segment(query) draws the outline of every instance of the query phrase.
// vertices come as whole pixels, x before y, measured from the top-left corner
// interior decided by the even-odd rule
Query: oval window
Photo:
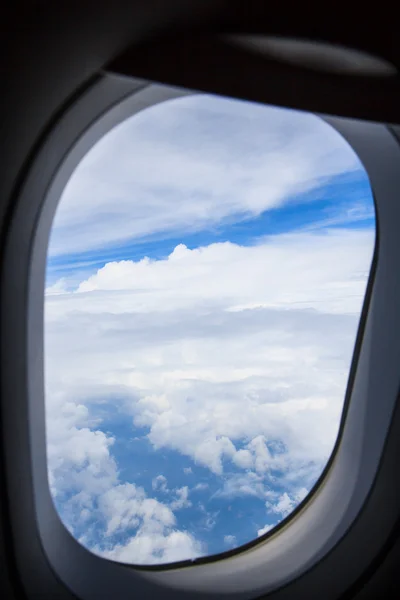
[[[333,450],[338,431],[355,340],[375,243],[375,218],[373,200],[367,174],[353,150],[332,127],[315,115],[207,95],[191,95],[152,105],[119,124],[96,143],[79,164],[64,189],[53,224],[48,252],[45,315],[46,422],[49,483],[54,502],[65,527],[88,549],[112,560],[136,564],[161,564],[219,554],[260,538],[293,512],[318,480]]]

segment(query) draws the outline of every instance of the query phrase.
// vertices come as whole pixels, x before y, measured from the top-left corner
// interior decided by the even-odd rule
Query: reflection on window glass
[[[225,552],[257,538],[287,517],[312,488],[330,457],[338,431],[352,354],[375,242],[374,206],[367,175],[354,152],[337,132],[314,115],[203,95],[192,95],[161,103],[134,115],[105,135],[85,156],[68,182],[56,213],[49,246],[45,300],[45,359],[47,442],[49,481],[54,503],[66,527],[88,550],[117,561],[141,564],[160,564]]]

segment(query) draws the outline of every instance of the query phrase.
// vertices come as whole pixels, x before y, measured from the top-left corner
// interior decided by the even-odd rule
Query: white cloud
[[[285,517],[293,511],[294,505],[293,501],[285,491],[276,504],[271,505],[271,510]]]
[[[226,497],[231,498],[245,496],[253,496],[262,499],[267,497],[266,485],[263,476],[251,471],[247,471],[244,473],[237,473],[225,478],[223,486],[217,493],[216,495],[220,497]]]
[[[67,282],[66,278],[60,278],[60,279],[56,281],[53,285],[47,287],[45,291],[46,295],[47,296],[54,295],[63,294],[67,292]]]
[[[176,562],[195,558],[202,555],[204,550],[201,544],[192,537],[189,533],[181,531],[173,531],[165,535],[152,531],[150,532],[144,532],[132,538],[124,544],[117,544],[111,549],[100,552],[98,548],[94,548],[93,551],[98,553],[102,556],[119,562],[138,564],[156,564]]]
[[[265,534],[272,529],[276,525],[267,524],[262,528],[257,531],[257,537],[259,537]]]
[[[194,558],[206,550],[191,534],[178,530],[173,510],[189,506],[188,489],[183,488],[176,490],[176,498],[169,506],[147,496],[143,489],[130,483],[120,483],[118,467],[109,451],[115,440],[101,431],[89,429],[86,425],[92,424],[88,408],[84,405],[68,401],[62,393],[46,397],[47,445],[49,480],[51,491],[67,529],[92,551],[105,556],[121,554],[124,560],[143,564],[162,562],[183,558]],[[115,535],[133,533],[125,548],[115,543]],[[161,475],[155,479],[157,488],[168,492],[166,478]],[[92,535],[95,528],[102,539],[101,543],[94,544]],[[86,531],[81,536],[79,531]]]
[[[229,546],[234,547],[237,545],[237,540],[235,536],[233,535],[227,535],[225,536],[224,537],[224,543]]]
[[[226,242],[192,250],[181,244],[164,260],[150,260],[110,262],[78,286],[78,293],[98,291],[90,297],[90,304],[81,297],[62,296],[54,300],[65,310],[79,310],[83,304],[85,310],[94,313],[105,311],[116,313],[169,311],[173,309],[192,310],[200,304],[204,306],[211,303],[233,313],[248,308],[320,308],[324,312],[347,312],[358,313],[371,257],[372,237],[370,231],[332,230],[321,233],[309,233],[291,234],[270,237],[256,246],[245,247]],[[316,253],[322,253],[324,262],[317,260]],[[68,307],[62,307],[64,297],[68,298]],[[342,263],[343,259],[350,263],[345,267]]]
[[[244,469],[249,469],[253,467],[253,458],[249,450],[243,449],[241,449],[237,451],[233,457],[233,462],[239,467],[240,467]]]
[[[172,490],[168,488],[166,476],[160,475],[152,479],[152,489],[155,491],[161,492],[165,494],[174,494],[175,498],[170,502],[169,506],[172,511],[180,510],[181,509],[190,507],[192,505],[188,498],[189,496],[189,490],[188,486],[183,486]]]
[[[176,495],[176,499],[172,501],[170,505],[171,509],[175,511],[185,508],[191,507],[192,505],[191,501],[188,499],[189,495],[189,489],[187,485],[182,487],[175,490]]]
[[[55,498],[66,492],[72,491],[76,493],[81,492],[80,499],[82,506],[92,505],[92,497],[101,493],[117,483],[118,479],[116,464],[110,455],[109,449],[114,442],[113,438],[98,430],[93,431],[86,426],[89,422],[88,409],[81,404],[69,401],[64,394],[46,395],[46,418],[47,452],[50,486]]]
[[[267,508],[273,512],[278,514],[283,518],[289,515],[300,502],[307,496],[308,492],[307,488],[300,488],[293,493],[289,494],[285,492],[279,496],[279,498],[271,502],[266,503]]]
[[[149,428],[149,439],[155,448],[165,447],[176,450],[220,475],[230,461],[240,468],[263,474],[273,467],[283,470],[289,479],[295,473],[311,477],[328,458],[337,432],[351,356],[373,245],[372,231],[336,230],[331,232],[291,234],[267,239],[255,247],[243,247],[227,243],[190,250],[180,245],[166,260],[110,263],[79,285],[78,292],[48,296],[46,303],[46,359],[48,388],[54,390],[62,385],[65,394],[74,400],[78,389],[93,389],[94,396],[100,387],[126,389],[126,406],[136,425]],[[284,452],[271,452],[271,445],[283,442]]]
[[[140,531],[146,530],[161,534],[164,534],[165,528],[174,526],[176,523],[175,517],[171,509],[155,499],[147,497],[143,489],[134,485],[129,483],[125,483],[114,487],[108,490],[100,496],[98,503],[101,514],[107,519],[107,527],[105,535],[109,536],[119,531],[123,532],[131,528],[136,528],[140,527]]]
[[[129,240],[136,240],[160,234],[196,231],[218,224],[234,216],[236,220],[258,215],[263,211],[282,205],[293,196],[317,187],[328,177],[361,168],[357,157],[340,135],[318,117],[304,113],[212,97],[191,96],[167,102],[145,110],[118,126],[100,140],[82,161],[66,186],[56,218],[51,243],[51,254],[56,255],[92,250]]]
[[[160,474],[152,480],[152,489],[156,491],[169,492],[168,486],[167,485],[167,481],[166,477]]]
[[[192,468],[190,467],[185,467],[187,468],[183,468],[183,471],[185,475],[188,475],[193,473]]]
[[[204,483],[198,483],[193,489],[193,491],[203,491],[209,488],[209,486],[208,484],[203,482]]]

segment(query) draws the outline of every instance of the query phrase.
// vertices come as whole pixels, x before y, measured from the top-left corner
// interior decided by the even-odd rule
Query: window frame
[[[377,224],[375,252],[355,348],[339,436],[330,460],[314,490],[284,522],[264,536],[240,550],[226,553],[222,559],[198,561],[193,565],[145,568],[115,563],[91,554],[68,533],[55,510],[48,485],[45,440],[43,361],[43,296],[48,239],[53,217],[61,192],[75,167],[93,144],[112,127],[134,113],[156,103],[191,92],[103,73],[65,110],[37,151],[21,188],[11,216],[4,248],[1,295],[1,313],[2,397],[13,401],[5,402],[3,428],[6,449],[5,464],[11,510],[9,514],[14,553],[18,567],[30,589],[45,597],[60,593],[88,600],[112,594],[122,598],[150,594],[155,598],[184,598],[195,594],[197,598],[250,598],[268,593],[274,598],[283,600],[324,582],[324,598],[335,598],[357,580],[365,565],[385,543],[392,525],[399,517],[400,486],[390,486],[383,476],[385,469],[393,469],[400,438],[400,410],[394,413],[400,381],[397,365],[400,343],[393,334],[400,326],[400,315],[395,314],[400,302],[400,283],[396,281],[396,254],[400,249],[396,228],[400,213],[396,197],[400,184],[400,147],[396,138],[385,125],[332,117],[322,117],[349,142],[366,168],[376,200]],[[383,497],[387,511],[377,508]],[[379,511],[379,518],[371,518],[374,512]],[[391,354],[384,353],[390,343]]]

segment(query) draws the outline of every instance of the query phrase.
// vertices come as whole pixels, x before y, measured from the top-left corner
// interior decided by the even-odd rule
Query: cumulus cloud
[[[143,488],[130,483],[121,483],[117,464],[109,451],[115,440],[101,431],[90,429],[87,425],[95,426],[95,422],[91,421],[87,407],[66,400],[61,394],[60,397],[47,398],[47,444],[49,483],[56,506],[68,530],[90,550],[103,556],[140,564],[150,564],[156,562],[165,562],[196,557],[205,551],[205,547],[188,532],[179,530],[173,511],[190,506],[188,498],[188,488],[179,488],[175,494],[176,498],[168,505],[148,497]],[[166,478],[161,475],[153,481],[154,488],[168,493]],[[123,545],[116,543],[120,535],[125,536],[130,534],[127,542]]]
[[[101,554],[102,557],[111,559],[120,562],[139,564],[150,564],[171,563],[195,558],[201,555],[203,551],[202,545],[186,532],[178,531],[173,531],[166,535],[161,535],[156,532],[152,531],[148,533],[142,533],[132,538],[124,544],[116,544],[113,548],[99,552],[98,548],[94,548],[93,551]]]
[[[152,312],[176,309],[191,309],[200,304],[204,307],[209,301],[233,312],[249,308],[278,307],[318,308],[320,303],[324,312],[347,312],[358,313],[371,255],[371,231],[333,230],[315,233],[295,233],[270,237],[255,246],[246,247],[227,242],[191,249],[180,243],[165,260],[151,260],[147,258],[137,261],[126,260],[108,263],[76,288],[79,293],[96,291],[100,293],[91,296],[89,311],[94,313],[108,309],[113,313],[126,312]],[[68,296],[68,310],[79,309],[83,299],[79,297],[72,298]],[[316,260],[316,253],[322,252],[324,262]],[[342,259],[349,262],[348,268],[343,268]],[[63,297],[59,297],[59,304],[63,303]]]
[[[296,493],[289,495],[286,491],[272,502],[270,501],[266,503],[267,508],[268,508],[273,512],[283,517],[288,516],[301,501],[307,496],[308,492],[307,488],[301,488],[295,492]]]
[[[46,397],[47,453],[50,484],[53,496],[56,499],[66,493],[75,495],[80,494],[79,498],[83,508],[93,506],[93,498],[118,483],[117,468],[115,462],[111,456],[109,450],[115,440],[101,431],[91,429],[87,426],[90,422],[88,409],[84,405],[70,401],[62,394],[54,395]]]
[[[48,297],[46,307],[49,386],[61,379],[86,385],[116,384],[135,391],[129,409],[137,426],[149,428],[149,439],[155,448],[168,447],[179,451],[218,474],[222,474],[224,461],[233,461],[237,467],[263,472],[274,464],[289,468],[294,460],[301,464],[327,460],[336,434],[372,249],[371,231],[337,230],[316,234],[295,234],[273,238],[253,247],[243,247],[227,243],[191,250],[180,246],[165,260],[110,263],[79,285],[77,291]],[[272,453],[266,444],[284,440],[285,453]]]
[[[246,469],[248,469],[252,468],[254,463],[252,455],[249,451],[250,450],[243,449],[239,449],[235,454],[233,458],[233,462],[239,467]]]
[[[257,531],[257,537],[259,537],[265,534],[272,529],[273,529],[274,525],[268,524],[262,528]]]
[[[107,527],[105,535],[109,536],[119,530],[126,531],[127,529],[140,527],[141,530],[154,531],[162,534],[165,528],[175,525],[175,518],[173,513],[170,508],[152,498],[148,498],[143,489],[129,483],[115,486],[102,494],[98,501],[99,510],[105,517],[107,521]]]
[[[160,104],[143,111],[118,126],[101,139],[82,161],[65,188],[55,221],[50,248],[52,256],[91,250],[113,244],[182,232],[196,231],[228,221],[254,217],[269,209],[278,207],[300,193],[317,187],[328,178],[337,174],[361,169],[355,154],[339,135],[318,117],[305,113],[213,97],[195,95]]]

